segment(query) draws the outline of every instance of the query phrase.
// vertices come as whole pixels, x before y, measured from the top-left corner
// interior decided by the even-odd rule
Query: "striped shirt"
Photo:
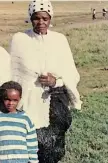
[[[29,117],[28,117],[24,111],[21,112],[4,114],[6,113],[0,113],[0,163],[29,163],[27,162],[34,163],[38,163],[38,158],[37,154],[38,148],[38,144],[36,132],[35,128]]]

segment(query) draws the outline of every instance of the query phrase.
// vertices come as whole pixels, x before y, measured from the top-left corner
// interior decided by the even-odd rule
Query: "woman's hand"
[[[56,79],[51,73],[47,73],[47,75],[43,75],[39,76],[39,81],[43,86],[47,86],[54,87],[56,83]]]

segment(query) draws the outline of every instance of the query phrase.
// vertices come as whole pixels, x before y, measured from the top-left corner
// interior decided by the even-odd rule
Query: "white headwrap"
[[[28,11],[30,19],[31,18],[32,14],[36,12],[42,11],[46,11],[52,18],[53,16],[53,9],[50,1],[48,0],[35,0],[31,1],[31,3],[29,5]]]

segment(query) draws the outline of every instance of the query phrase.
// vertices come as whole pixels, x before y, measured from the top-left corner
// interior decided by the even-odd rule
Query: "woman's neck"
[[[47,31],[45,32],[35,31],[33,28],[34,33],[38,34],[39,35],[47,35]]]

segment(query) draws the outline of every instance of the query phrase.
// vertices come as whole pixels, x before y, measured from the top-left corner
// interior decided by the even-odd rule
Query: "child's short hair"
[[[19,91],[20,97],[22,96],[22,88],[20,84],[14,81],[7,81],[9,82],[5,82],[5,83],[1,85],[0,90],[0,100],[2,100],[5,93],[7,89],[14,89],[18,91]]]

